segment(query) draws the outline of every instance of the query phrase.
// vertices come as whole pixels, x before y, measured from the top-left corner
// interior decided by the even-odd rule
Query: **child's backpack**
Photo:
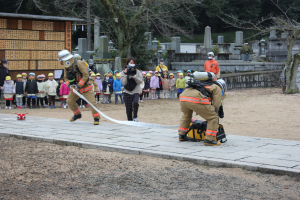
[[[199,120],[191,120],[194,122],[191,122],[188,133],[188,137],[192,140],[190,141],[204,141],[205,137],[205,133],[207,128],[207,123],[205,120],[204,122]],[[219,124],[219,126],[216,138],[215,137],[215,141],[220,141],[221,143],[225,143],[227,140],[223,125]]]

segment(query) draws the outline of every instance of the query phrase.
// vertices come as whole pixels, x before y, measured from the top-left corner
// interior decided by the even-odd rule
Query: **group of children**
[[[48,73],[48,79],[49,80],[45,81],[45,75],[43,74],[37,76],[32,72],[28,74],[28,79],[26,73],[18,74],[16,78],[18,79],[14,82],[9,75],[6,78],[3,86],[1,89],[3,90],[5,103],[5,109],[12,109],[12,103],[15,95],[16,105],[17,109],[27,108],[31,109],[42,108],[48,107],[48,103],[50,108],[55,108],[55,101],[57,94],[61,102],[61,107],[67,108],[66,100],[70,90],[68,88],[63,79],[60,79],[59,84],[55,81],[53,73]]]
[[[141,99],[140,99],[142,102],[142,96],[144,93],[144,99],[149,99],[149,93],[151,93],[151,99],[161,99],[160,95],[162,90],[162,98],[167,99],[167,98],[174,99],[175,99],[176,89],[177,91],[177,98],[179,98],[179,96],[183,91],[186,87],[189,80],[188,76],[184,79],[183,74],[181,71],[177,71],[177,76],[178,78],[176,80],[173,73],[168,74],[167,72],[163,72],[162,74],[157,71],[154,72],[154,76],[152,76],[153,72],[149,71],[148,73],[142,72],[142,74],[144,78],[144,83],[143,94],[141,94]],[[191,73],[190,69],[189,71],[188,69],[187,74],[187,75]]]
[[[114,76],[112,71],[108,71],[108,73],[104,75],[104,78],[102,82],[100,76],[100,73],[95,74],[92,72],[91,76],[96,82],[98,86],[99,87],[94,87],[95,96],[96,100],[97,103],[100,104],[100,97],[103,92],[103,104],[110,104],[111,102],[111,97],[114,92],[115,96],[115,104],[119,103],[118,98],[120,98],[121,103],[124,104],[123,98],[122,94],[123,86],[120,79],[120,74],[118,70],[114,71]]]
[[[48,80],[45,81],[45,74],[38,75],[36,80],[35,74],[32,72],[28,74],[28,79],[26,73],[18,74],[15,83],[10,76],[7,76],[2,89],[4,94],[5,104],[5,109],[12,109],[12,102],[15,96],[17,109],[26,108],[44,108],[49,106],[51,108],[56,108],[55,103],[56,97],[58,96],[61,103],[61,107],[67,108],[66,100],[70,91],[70,90],[61,77],[58,84],[54,79],[53,73],[48,73]],[[151,94],[151,99],[161,99],[161,90],[162,92],[162,98],[167,99],[167,98],[174,99],[177,91],[177,99],[186,87],[189,80],[188,75],[184,79],[182,71],[177,71],[177,78],[176,80],[173,73],[168,74],[167,72],[161,73],[155,71],[153,77],[153,72],[149,71],[148,73],[142,72],[144,83],[141,84],[142,91],[139,102],[143,102],[143,99],[150,99],[148,94]],[[115,96],[115,105],[120,101],[124,105],[123,94],[123,86],[121,82],[119,70],[114,72],[110,71],[104,75],[104,79],[102,81],[100,73],[94,74],[96,73],[91,72],[90,77],[95,81],[94,88],[96,102],[100,105],[100,97],[103,93],[103,104],[110,104],[113,92]],[[80,107],[88,107],[87,103],[80,99],[77,102]],[[186,74],[192,73],[189,69]]]

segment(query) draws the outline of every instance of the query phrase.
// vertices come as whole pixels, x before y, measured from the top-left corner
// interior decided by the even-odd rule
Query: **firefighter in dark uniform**
[[[226,84],[223,79],[219,79],[214,82],[211,81],[215,78],[215,74],[204,72],[195,72],[194,75],[194,80],[202,80],[202,86],[201,90],[194,87],[187,87],[184,91],[180,96],[180,100],[181,110],[183,113],[180,123],[180,126],[178,131],[179,137],[179,141],[184,141],[188,140],[187,135],[191,121],[192,116],[193,112],[195,112],[207,121],[207,126],[204,144],[208,146],[218,146],[221,144],[220,141],[214,141],[218,130],[219,124],[219,117],[218,113],[221,106],[221,101],[225,99],[226,95],[224,93],[226,89]],[[210,84],[206,85],[204,80],[208,73],[211,78]],[[200,75],[196,78],[195,74]]]
[[[82,117],[81,112],[76,102],[80,97],[73,92],[72,93],[73,88],[81,94],[91,103],[96,107],[96,104],[94,94],[92,81],[89,79],[89,75],[87,67],[85,63],[81,60],[77,60],[77,65],[75,65],[74,58],[72,54],[67,50],[63,50],[58,53],[58,60],[63,62],[64,68],[64,78],[66,83],[71,90],[68,96],[67,101],[69,108],[73,111],[74,115],[70,120],[72,122]],[[100,113],[95,110],[91,106],[92,115],[94,119],[94,125],[99,125]]]

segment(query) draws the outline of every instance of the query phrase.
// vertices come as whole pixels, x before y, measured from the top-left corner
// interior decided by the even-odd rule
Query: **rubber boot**
[[[222,143],[219,141],[213,141],[215,140],[211,141],[206,139],[204,141],[205,146],[218,146]]]
[[[99,119],[98,118],[94,118],[94,125],[99,125]]]
[[[76,115],[74,115],[70,120],[71,122],[76,121],[76,120],[81,118],[83,116],[80,114]]]
[[[184,135],[179,135],[179,140],[180,142],[189,140],[187,138],[187,134]]]

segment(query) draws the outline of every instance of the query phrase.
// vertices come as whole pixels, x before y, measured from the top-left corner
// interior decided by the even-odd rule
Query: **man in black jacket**
[[[8,63],[9,63],[6,59],[2,59],[0,65],[0,89],[2,88],[5,80],[6,76],[10,76],[10,73],[7,67]],[[1,97],[1,91],[3,90],[0,90],[0,99]]]

